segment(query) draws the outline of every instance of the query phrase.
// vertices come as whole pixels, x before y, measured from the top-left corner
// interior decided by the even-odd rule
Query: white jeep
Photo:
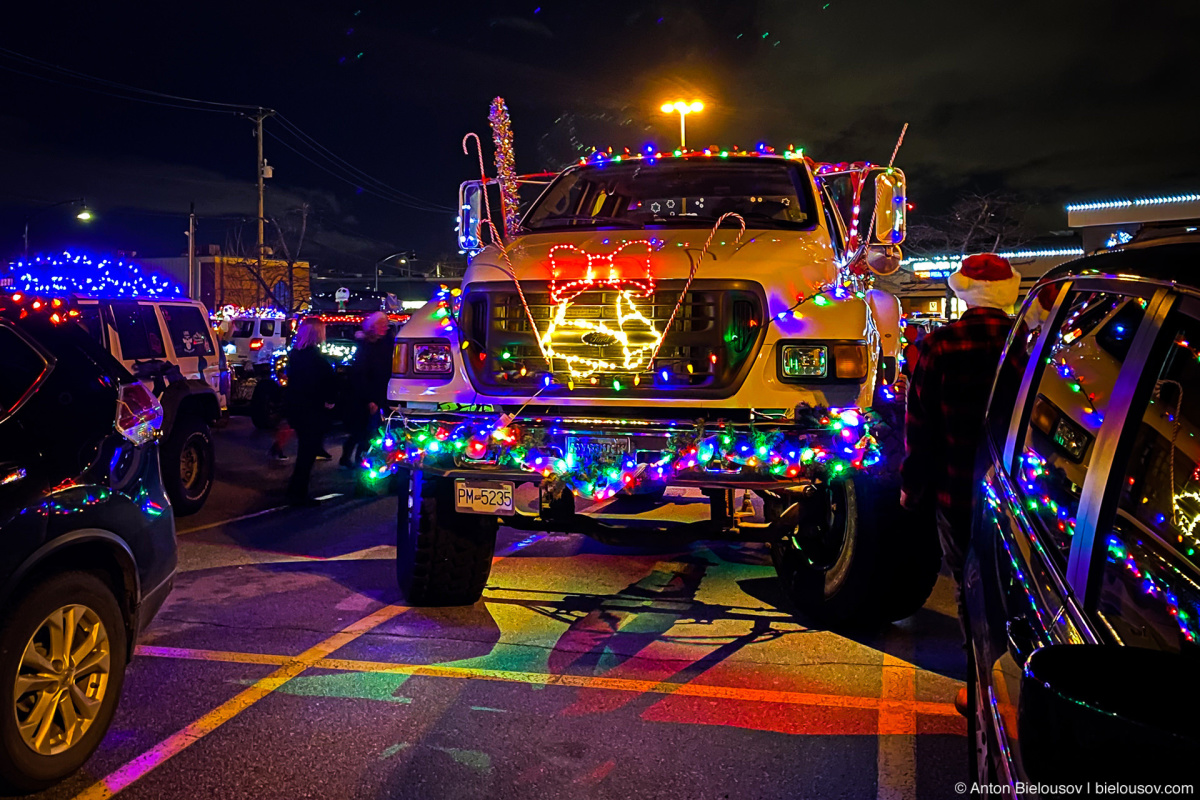
[[[642,542],[666,535],[769,543],[778,574],[796,608],[811,620],[830,625],[903,618],[920,608],[936,579],[940,556],[933,530],[904,529],[897,504],[903,409],[890,392],[901,338],[899,300],[872,287],[873,272],[897,268],[905,223],[904,177],[900,170],[863,164],[821,165],[793,151],[777,155],[767,147],[754,152],[677,151],[675,155],[598,153],[559,174],[533,203],[510,238],[476,252],[458,289],[443,291],[398,333],[389,398],[399,404],[371,457],[373,476],[397,474],[401,498],[397,565],[400,585],[411,604],[465,604],[479,600],[489,574],[497,527],[583,533],[609,541]],[[702,520],[673,505],[681,493],[708,497],[709,513]],[[478,215],[479,186],[464,185],[464,217]],[[762,499],[761,516],[752,510],[751,493]]]

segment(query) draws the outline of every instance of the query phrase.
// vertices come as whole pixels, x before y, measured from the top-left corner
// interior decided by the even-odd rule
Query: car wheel
[[[203,505],[211,490],[214,479],[214,462],[215,458],[213,442],[208,426],[199,418],[191,415],[177,418],[172,430],[162,447],[162,476],[176,516],[183,516],[197,512]]]
[[[454,510],[453,481],[429,476],[418,470],[401,470],[398,477],[399,493],[397,557],[397,576],[400,589],[409,604],[416,606],[445,606],[473,604],[480,599],[490,574],[498,524],[495,517],[459,513]]]
[[[109,727],[122,687],[126,662],[126,632],[117,600],[111,588],[95,575],[83,572],[70,572],[48,578],[32,588],[17,602],[0,634],[0,780],[8,790],[23,792],[39,791],[77,770],[93,754]]]

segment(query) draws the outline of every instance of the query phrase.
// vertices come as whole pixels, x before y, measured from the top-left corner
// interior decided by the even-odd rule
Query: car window
[[[1055,547],[1049,548],[1065,561],[1076,524],[1080,496],[1092,456],[1095,439],[1102,424],[1120,368],[1148,301],[1141,297],[1106,292],[1073,291],[1066,297],[1063,321],[1052,329],[1038,377],[1031,389],[1029,420],[1019,440],[1015,475],[1028,515]]]
[[[77,320],[97,343],[104,344],[103,323],[99,305],[88,305],[80,305],[78,309],[79,313]]]
[[[250,319],[248,320],[235,320],[233,323],[231,338],[249,338],[253,336],[255,320]]]
[[[987,429],[990,437],[999,451],[1003,451],[1021,385],[1029,360],[1046,325],[1059,293],[1061,284],[1048,284],[1029,297],[1015,325],[1004,357],[999,367],[987,417]]]
[[[211,339],[208,334],[208,326],[203,315],[197,307],[188,305],[169,305],[165,304],[160,307],[177,357],[210,356],[215,352]]]
[[[1156,381],[1149,401],[1141,414],[1131,411],[1128,426],[1138,425],[1128,463],[1124,466],[1116,520],[1107,540],[1097,607],[1125,644],[1175,651],[1197,643],[1200,632],[1200,346],[1200,322],[1188,317],[1167,325],[1173,342],[1161,364],[1150,365],[1143,379]]]
[[[120,344],[122,357],[128,360],[135,360],[165,358],[165,348],[154,307],[133,302],[114,302],[109,304]]]
[[[275,335],[276,325],[275,320],[264,319],[260,321],[260,335],[263,337],[271,337]]]
[[[46,360],[27,342],[13,330],[5,325],[0,325],[0,373],[5,377],[0,383],[0,416],[12,413],[49,368]]]

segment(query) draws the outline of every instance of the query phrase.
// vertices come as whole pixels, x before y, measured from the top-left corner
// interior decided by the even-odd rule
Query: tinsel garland
[[[495,149],[495,163],[500,190],[505,234],[510,238],[517,235],[519,226],[518,184],[513,146],[513,136],[510,117],[505,101],[502,97],[496,97],[492,102],[489,115]]]
[[[639,461],[630,453],[584,456],[552,443],[545,423],[514,423],[511,419],[487,414],[460,414],[422,421],[393,417],[384,432],[373,444],[364,462],[371,478],[380,478],[401,467],[442,469],[479,468],[482,477],[488,468],[541,474],[543,486],[553,490],[568,489],[585,498],[604,499],[622,491],[631,493],[643,484],[663,484],[675,477],[688,478],[715,474],[748,476],[784,482],[805,479],[831,479],[848,472],[868,470],[881,461],[881,450],[872,428],[882,423],[872,411],[816,409],[801,409],[794,420],[756,424],[719,423],[710,428],[703,420],[673,433],[656,461]],[[638,434],[636,423],[625,434]],[[615,430],[593,434],[613,436]]]

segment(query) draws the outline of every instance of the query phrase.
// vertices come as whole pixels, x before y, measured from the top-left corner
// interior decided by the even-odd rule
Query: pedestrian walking
[[[961,575],[969,539],[976,453],[982,437],[987,400],[1011,324],[1008,310],[1017,302],[1020,278],[1006,259],[991,253],[969,256],[948,279],[949,286],[968,308],[959,319],[933,331],[924,338],[908,387],[905,432],[906,451],[901,472],[901,504],[913,513],[932,510],[945,562],[953,576],[960,621],[966,641]],[[959,698],[965,707],[965,691]]]
[[[325,324],[317,318],[309,317],[301,321],[288,359],[287,372],[288,383],[284,395],[285,415],[298,440],[298,452],[295,467],[286,494],[291,505],[310,506],[319,504],[308,495],[308,487],[314,462],[323,450],[323,442],[336,392],[336,379],[334,371],[319,349],[325,340]]]
[[[388,336],[391,322],[384,312],[374,312],[364,319],[353,361],[350,368],[347,407],[345,415],[348,433],[339,464],[345,467],[355,467],[361,460],[381,423],[381,411],[387,407],[387,390],[391,375],[394,340]]]

